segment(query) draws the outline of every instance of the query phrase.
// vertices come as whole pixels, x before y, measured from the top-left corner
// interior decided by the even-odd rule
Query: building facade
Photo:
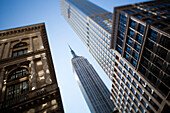
[[[77,56],[71,48],[70,48],[73,56],[72,61],[73,71],[75,75],[75,77],[77,81],[83,95],[89,108],[91,112],[92,113],[111,113],[114,109],[114,105],[111,99],[110,98],[110,93],[109,91],[97,73],[93,67],[88,61],[88,60],[81,56]]]
[[[170,112],[170,50],[170,12],[170,1],[152,1],[148,2],[130,5],[118,7],[114,8],[112,37],[111,42],[111,49],[115,49],[116,57],[114,71],[112,90],[112,97],[113,99],[120,109],[129,111],[138,112],[165,113]]]
[[[64,112],[61,99],[59,87],[58,86],[54,69],[51,55],[44,23],[39,24],[22,27],[11,29],[0,31],[0,112],[3,113],[21,112],[26,113],[40,113],[45,112],[62,113]]]
[[[99,64],[105,72],[112,82],[112,91],[111,96],[114,103],[118,109],[122,112],[137,112],[141,113],[150,112],[158,113],[163,112],[167,112],[170,108],[169,109],[170,104],[169,101],[170,97],[169,92],[169,87],[170,81],[169,74],[170,70],[169,65],[169,35],[169,1],[162,2],[155,1],[133,5],[118,7],[114,9],[114,15],[95,5],[87,0],[60,0],[62,14],[66,20],[71,26],[86,45],[89,51]]]

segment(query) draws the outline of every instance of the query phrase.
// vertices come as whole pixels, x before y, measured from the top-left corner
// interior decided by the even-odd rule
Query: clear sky
[[[69,44],[76,53],[78,55],[86,57],[96,70],[109,89],[111,91],[111,82],[95,60],[90,54],[85,46],[81,40],[80,40],[72,29],[64,19],[60,11],[60,0],[0,0],[0,30],[8,29],[23,26],[35,24],[45,22],[48,37],[52,54],[54,64],[58,83],[60,88],[60,91],[65,112],[66,113],[88,113],[90,112],[86,103],[81,93],[77,83],[74,77],[72,69],[71,60],[72,57],[69,49],[67,44]],[[89,0],[92,2],[113,13],[113,7],[118,6],[144,1],[148,0]]]

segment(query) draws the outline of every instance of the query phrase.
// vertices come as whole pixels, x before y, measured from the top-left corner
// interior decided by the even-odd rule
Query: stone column
[[[2,94],[2,90],[3,84],[3,80],[5,77],[4,78],[5,74],[5,68],[2,68],[0,71],[0,95],[3,95]],[[2,97],[2,96],[0,96],[0,100],[4,99]]]
[[[43,49],[44,48],[42,40],[42,38],[41,34],[38,34],[38,37],[40,49]]]
[[[0,60],[1,58],[2,57],[5,44],[3,43],[1,46],[0,55]]]
[[[8,42],[7,52],[5,58],[8,58],[9,56],[10,49],[11,45],[11,42]]]
[[[41,57],[43,69],[45,73],[45,83],[47,84],[51,84],[52,82],[49,69],[47,62],[47,59],[45,53],[43,53]]]
[[[33,42],[33,38],[32,37],[28,38],[30,39],[30,52],[33,52],[34,51]]]
[[[31,84],[31,90],[35,90],[37,87],[37,76],[35,68],[35,64],[33,60],[32,59],[29,65],[29,66],[31,69],[31,81],[30,86]]]

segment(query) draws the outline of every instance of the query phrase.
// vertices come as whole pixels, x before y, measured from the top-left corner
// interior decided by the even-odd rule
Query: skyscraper
[[[143,112],[166,113],[170,112],[170,62],[170,25],[170,1],[151,1],[142,3],[124,6],[114,8],[112,37],[111,42],[111,49],[115,49],[116,58],[115,62],[114,71],[112,91],[112,95],[113,99],[120,109],[130,111],[132,105],[132,111],[136,112],[140,111]],[[130,98],[126,97],[130,96]]]
[[[169,79],[170,71],[169,40],[170,35],[169,32],[170,27],[169,26],[169,1],[162,2],[154,1],[144,3],[119,7],[114,9],[113,21],[112,18],[112,14],[86,0],[60,0],[61,4],[61,10],[62,14],[67,21],[72,27],[86,45],[89,51],[103,69],[112,82],[112,92],[111,94],[113,101],[118,109],[123,112],[138,112],[142,113],[147,112],[153,112],[157,113],[162,112],[168,112],[170,104],[169,100],[170,96],[169,90],[170,78]],[[110,33],[112,28],[112,34]]]
[[[51,55],[44,22],[40,24],[32,25],[0,31],[0,112],[3,113],[15,113],[13,112],[22,113],[49,112],[58,113],[62,113],[64,112],[60,94],[60,91],[58,86],[54,69]]]
[[[83,95],[89,108],[91,112],[92,113],[111,113],[114,109],[114,105],[111,99],[110,98],[110,93],[109,91],[103,82],[100,78],[96,71],[95,71],[93,67],[88,61],[88,60],[81,56],[77,56],[74,51],[70,48],[73,56],[72,60],[73,70],[76,79]]]

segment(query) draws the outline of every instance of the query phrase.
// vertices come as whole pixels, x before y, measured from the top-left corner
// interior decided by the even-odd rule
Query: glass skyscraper
[[[111,113],[114,109],[114,105],[111,99],[110,98],[110,93],[109,91],[103,82],[100,78],[96,71],[95,71],[93,67],[88,61],[88,60],[81,56],[77,56],[74,51],[70,48],[73,56],[72,60],[73,70],[76,79],[83,95],[89,108],[91,112],[92,113]]]
[[[112,86],[111,95],[113,101],[118,109],[122,112],[130,112],[134,113],[136,112],[143,113],[148,112],[161,113],[159,112],[166,113],[170,108],[170,91],[169,93],[170,85],[169,87],[170,81],[170,55],[169,45],[170,41],[170,24],[169,26],[170,16],[169,1],[162,2],[154,1],[143,3],[117,7],[114,10],[114,15],[86,0],[60,0],[61,4],[61,10],[62,14],[67,21],[86,45],[89,51],[103,69],[112,82]]]

